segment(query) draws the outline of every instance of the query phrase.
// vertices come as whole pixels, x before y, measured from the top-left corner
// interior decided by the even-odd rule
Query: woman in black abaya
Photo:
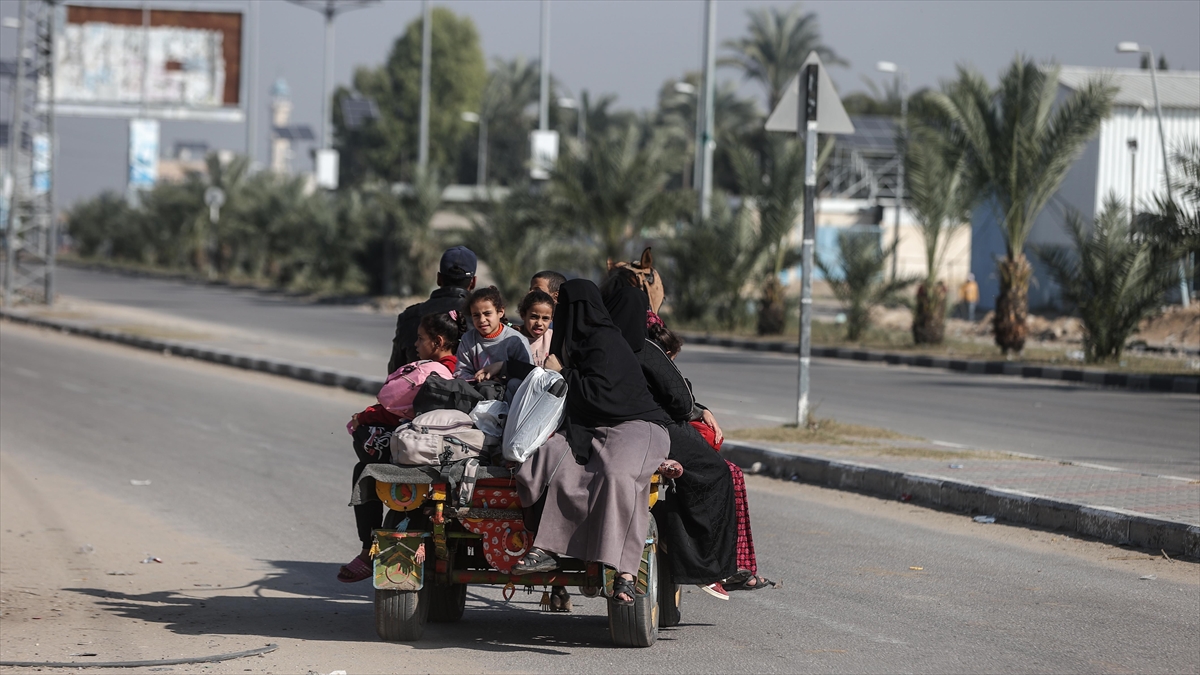
[[[717,583],[736,573],[737,530],[732,476],[725,461],[688,422],[702,418],[703,410],[697,406],[686,381],[673,362],[655,342],[646,339],[648,299],[641,289],[619,283],[605,286],[605,304],[613,321],[637,356],[651,393],[657,403],[673,420],[667,427],[670,438],[670,458],[683,465],[683,475],[675,480],[675,494],[654,508],[654,513],[668,550],[675,582],[699,585],[715,597],[728,597]]]

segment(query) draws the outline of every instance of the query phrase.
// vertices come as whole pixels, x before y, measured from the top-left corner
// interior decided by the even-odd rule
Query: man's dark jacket
[[[417,337],[417,330],[422,318],[428,314],[447,312],[451,310],[461,311],[467,293],[465,289],[452,286],[443,286],[433,291],[427,301],[409,306],[398,316],[391,356],[388,366],[388,374],[400,367],[418,360],[415,344]]]

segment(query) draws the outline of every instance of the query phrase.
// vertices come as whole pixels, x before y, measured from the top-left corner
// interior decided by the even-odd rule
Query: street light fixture
[[[901,212],[903,205],[905,182],[905,163],[903,154],[906,148],[907,134],[908,84],[908,72],[893,62],[887,61],[878,61],[876,68],[881,72],[895,74],[900,78],[901,86],[901,110],[900,117],[901,155],[899,159],[896,195],[896,209],[893,233],[893,240],[895,244],[895,249],[892,256],[891,275],[892,280],[897,279],[898,269]]]
[[[1148,55],[1157,121],[1168,202],[1173,203],[1173,193],[1169,163],[1163,127],[1160,97],[1158,93],[1155,61],[1153,51],[1149,46],[1143,46],[1136,42],[1124,41],[1117,44],[1116,49],[1117,53],[1144,53]],[[1186,267],[1182,259],[1179,264],[1181,303],[1184,307],[1189,306],[1190,300],[1186,272]]]

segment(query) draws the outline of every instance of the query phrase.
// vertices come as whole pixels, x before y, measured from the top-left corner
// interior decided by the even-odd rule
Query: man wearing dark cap
[[[419,359],[416,351],[417,329],[421,319],[428,314],[447,312],[451,310],[461,311],[466,294],[476,286],[477,256],[470,250],[462,245],[446,249],[441,258],[437,280],[438,288],[433,291],[428,300],[407,307],[398,317],[391,357],[388,366],[388,374],[403,366]]]

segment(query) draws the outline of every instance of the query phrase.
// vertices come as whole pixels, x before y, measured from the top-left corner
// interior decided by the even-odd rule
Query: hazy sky
[[[1137,56],[1114,53],[1117,41],[1136,40],[1166,55],[1172,69],[1196,70],[1200,65],[1200,2],[1144,0],[1005,2],[861,1],[803,2],[804,9],[817,12],[824,40],[852,65],[830,70],[842,94],[864,89],[861,76],[877,78],[876,61],[894,61],[910,70],[912,87],[929,86],[953,74],[956,63],[970,63],[992,78],[1018,53],[1071,65],[1106,67],[1137,67]],[[700,67],[704,4],[698,0],[557,0],[551,3],[551,71],[571,92],[617,93],[619,106],[652,108],[662,81]],[[323,22],[319,13],[278,0],[250,0],[261,4],[258,160],[267,160],[266,92],[276,76],[288,79],[295,107],[292,121],[319,127],[322,68]],[[104,188],[123,189],[125,180],[127,121],[64,118],[59,121],[58,192],[64,205]],[[348,83],[355,67],[379,65],[406,24],[420,15],[419,1],[384,0],[381,4],[343,14],[336,20],[336,83]],[[487,58],[538,57],[540,2],[535,0],[444,0],[434,3],[475,19]],[[212,148],[244,149],[245,131],[243,125],[163,122],[162,152],[168,154],[177,139],[206,140]],[[765,5],[788,6],[789,2],[719,0],[717,28],[719,42],[744,34],[747,9]],[[203,2],[149,2],[151,6],[191,9],[245,10],[248,0],[207,0]],[[14,30],[1,29],[0,57],[12,58]],[[0,16],[15,15],[17,0],[0,0]],[[140,5],[120,0],[77,4]],[[746,85],[744,93],[762,97],[761,89]],[[721,78],[737,79],[735,70],[721,70]],[[3,95],[3,119],[9,118],[8,97]],[[298,152],[297,166],[309,164]]]

